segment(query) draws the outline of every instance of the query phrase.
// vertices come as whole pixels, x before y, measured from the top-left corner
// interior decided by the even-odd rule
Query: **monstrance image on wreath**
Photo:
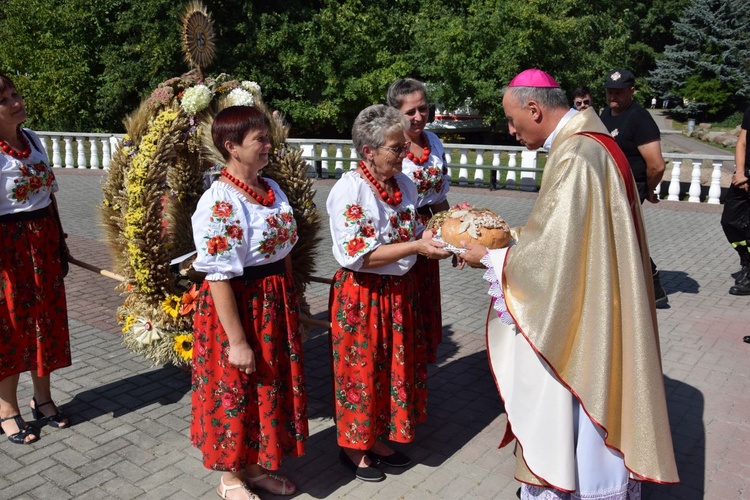
[[[102,217],[117,270],[126,278],[121,287],[125,300],[117,311],[125,346],[156,364],[188,365],[192,356],[192,319],[197,291],[203,278],[190,267],[191,258],[184,258],[195,251],[190,220],[200,197],[210,183],[210,173],[221,168],[223,160],[211,143],[210,128],[214,116],[223,108],[232,105],[249,105],[258,107],[269,116],[272,152],[262,174],[275,180],[287,196],[294,211],[299,239],[292,252],[294,281],[301,298],[314,270],[315,247],[319,241],[320,218],[313,201],[315,192],[300,150],[285,146],[287,131],[281,118],[270,112],[263,103],[260,86],[256,82],[236,80],[225,74],[203,78],[203,69],[213,58],[213,29],[210,17],[201,3],[192,2],[183,16],[183,34],[189,30],[196,43],[202,43],[197,57],[189,56],[194,71],[166,81],[157,87],[125,121],[126,135],[111,161],[109,175],[103,187]],[[186,54],[189,46],[182,37]]]

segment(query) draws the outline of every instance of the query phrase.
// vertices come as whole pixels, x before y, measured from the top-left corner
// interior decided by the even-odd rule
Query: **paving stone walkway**
[[[214,499],[219,475],[205,469],[188,439],[190,382],[188,374],[172,367],[155,367],[121,347],[115,312],[121,301],[113,280],[74,266],[66,280],[74,364],[53,374],[53,393],[61,408],[73,418],[71,430],[43,429],[40,443],[29,446],[13,445],[0,436],[0,499]],[[750,332],[750,299],[726,294],[739,261],[724,239],[719,223],[721,207],[677,202],[664,202],[644,207],[652,254],[660,269],[672,308],[658,311],[663,362],[672,430],[682,484],[675,486],[644,485],[645,499],[716,500],[750,498],[750,362],[750,346],[740,339]],[[448,262],[442,262],[444,341],[430,373],[428,422],[417,429],[417,440],[405,448],[416,463],[405,471],[388,470],[386,482],[371,484],[354,481],[339,463],[331,416],[330,369],[326,332],[313,331],[304,348],[310,412],[310,437],[305,458],[287,460],[283,470],[300,486],[297,498],[412,499],[514,499],[517,484],[513,479],[514,459],[510,448],[497,449],[506,419],[487,365],[483,335],[488,299],[480,270],[453,270]],[[87,263],[112,268],[97,214],[103,172],[62,171],[57,174],[61,188],[58,200],[73,255]],[[513,225],[523,225],[537,195],[529,193],[452,188],[450,203],[466,201],[498,211]],[[323,230],[324,240],[319,248],[318,275],[330,278],[336,267],[331,255],[328,232]],[[307,293],[313,312],[324,312],[328,288],[312,284]],[[316,203],[321,209],[333,181],[318,181]],[[18,399],[26,403],[31,397],[30,377],[22,375]],[[23,408],[23,416],[31,421],[30,410]]]

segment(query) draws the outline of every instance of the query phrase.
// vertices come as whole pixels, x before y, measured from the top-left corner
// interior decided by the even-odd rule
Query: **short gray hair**
[[[409,122],[407,118],[395,108],[380,104],[367,107],[359,113],[352,128],[352,139],[357,152],[362,158],[363,154],[363,148],[366,144],[375,149],[384,145],[386,136],[395,131],[405,131],[409,126]]]
[[[418,80],[411,78],[401,78],[392,83],[387,92],[387,101],[388,105],[399,109],[405,97],[414,93],[421,92],[427,100],[427,94],[425,84]]]
[[[528,102],[532,100],[537,102],[544,108],[569,108],[568,100],[563,90],[558,87],[553,88],[539,87],[530,87],[524,86],[510,87],[506,86],[502,90],[503,97],[509,92],[516,100],[522,108],[527,107]]]

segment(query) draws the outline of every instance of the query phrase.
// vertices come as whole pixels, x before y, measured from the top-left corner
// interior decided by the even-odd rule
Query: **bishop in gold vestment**
[[[646,236],[639,203],[626,160],[593,110],[578,112],[568,108],[566,97],[552,77],[538,70],[528,70],[518,75],[505,91],[503,103],[511,132],[530,149],[545,147],[549,153],[538,198],[525,227],[514,229],[515,245],[492,251],[467,243],[466,263],[486,265],[494,302],[487,324],[488,355],[509,420],[502,445],[516,440],[516,478],[523,483],[522,498],[566,498],[623,499],[640,498],[640,480],[671,484],[678,481],[667,413]]]

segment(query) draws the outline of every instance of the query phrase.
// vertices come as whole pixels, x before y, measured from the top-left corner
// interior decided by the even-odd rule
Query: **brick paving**
[[[122,301],[112,280],[72,265],[67,284],[74,365],[53,374],[53,397],[72,418],[74,426],[66,431],[43,427],[41,442],[30,446],[13,445],[0,436],[0,499],[214,499],[219,474],[206,470],[188,440],[190,380],[187,373],[175,368],[153,366],[121,347],[114,311]],[[675,486],[644,485],[645,499],[750,499],[750,385],[748,381],[750,346],[740,339],[750,332],[750,299],[726,294],[739,261],[725,240],[719,224],[721,207],[664,201],[644,208],[652,253],[661,270],[672,308],[658,311],[670,419],[682,484]],[[304,347],[309,398],[310,434],[306,457],[286,460],[283,471],[299,484],[298,498],[411,499],[515,499],[512,450],[497,448],[506,419],[487,365],[483,335],[488,299],[480,270],[454,270],[444,260],[442,273],[445,342],[440,346],[438,364],[430,369],[428,422],[418,428],[415,443],[399,448],[408,452],[416,464],[404,471],[386,470],[388,480],[370,485],[354,480],[338,461],[331,415],[330,370],[326,332],[313,330]],[[87,262],[110,268],[111,263],[97,214],[103,172],[59,171],[61,190],[58,199],[73,256]],[[534,202],[536,194],[455,187],[448,198],[451,204],[464,201],[494,209],[514,225],[523,224]],[[330,278],[336,267],[329,250],[330,242],[326,229],[319,250],[318,275]],[[325,285],[311,284],[306,294],[314,312],[322,313],[328,292]],[[22,375],[18,398],[25,403],[32,395],[29,375]],[[318,181],[317,205],[321,208],[333,181]],[[22,408],[23,417],[31,420],[30,410]]]

